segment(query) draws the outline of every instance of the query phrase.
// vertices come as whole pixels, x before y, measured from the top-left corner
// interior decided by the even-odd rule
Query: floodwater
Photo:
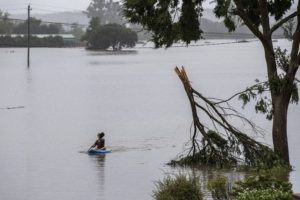
[[[208,97],[226,98],[252,84],[256,78],[264,80],[266,73],[261,45],[257,42],[219,45],[214,47],[202,42],[205,46],[163,49],[138,48],[136,53],[117,55],[107,55],[82,49],[32,49],[31,69],[26,69],[26,49],[0,49],[0,164],[0,200],[51,200],[55,199],[72,200],[92,199],[111,200],[151,199],[152,191],[155,187],[155,182],[162,179],[168,173],[175,171],[164,164],[188,148],[183,145],[188,141],[191,116],[189,104],[182,86],[174,71],[175,66],[185,66],[194,87]],[[292,105],[289,112],[289,140],[291,161],[295,169],[290,176],[295,192],[300,192],[300,145],[299,122],[300,106]],[[87,150],[96,138],[96,134],[101,131],[105,131],[108,148],[113,150],[113,153],[100,157],[87,155],[79,152]],[[271,123],[265,120],[264,116],[255,114],[253,108],[247,107],[243,112],[266,130],[265,140],[270,142],[270,131]],[[202,180],[215,176],[218,173],[204,170],[196,172]],[[282,47],[289,47],[289,42],[280,39],[276,44]],[[239,176],[239,174],[222,172],[226,177]],[[25,106],[19,109],[3,109],[1,108]],[[225,43],[216,40],[210,43]],[[241,107],[240,103],[235,103],[237,107]]]

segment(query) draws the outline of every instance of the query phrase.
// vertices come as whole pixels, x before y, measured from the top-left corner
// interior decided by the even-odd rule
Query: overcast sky
[[[25,13],[26,11],[26,6],[30,3],[31,3],[33,8],[36,8],[35,11],[39,11],[40,13],[45,12],[45,13],[53,11],[68,11],[81,10],[85,10],[88,6],[91,0],[0,0],[0,10],[2,10],[6,11],[10,13]],[[206,8],[212,6],[207,2],[206,1],[205,6]]]
[[[2,10],[6,11],[10,13],[25,13],[26,11],[26,4],[27,6],[30,2],[31,3],[33,8],[35,8],[35,12],[44,13],[42,12],[46,13],[58,11],[66,11],[85,10],[89,4],[91,0],[0,0],[0,10]],[[211,2],[211,0],[207,0],[204,4],[205,9],[206,8],[210,8],[213,6],[208,2]]]

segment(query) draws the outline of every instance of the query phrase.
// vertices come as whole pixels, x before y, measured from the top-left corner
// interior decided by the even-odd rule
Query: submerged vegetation
[[[226,178],[224,177],[220,177],[216,179],[209,180],[207,185],[208,189],[211,193],[213,199],[216,200],[229,200],[230,198],[230,186]]]
[[[209,180],[207,184],[207,189],[210,191],[212,200],[292,200],[292,186],[289,182],[282,181],[269,175],[261,175],[259,176],[251,176],[242,181],[238,181],[234,183],[230,184],[226,177],[220,177],[215,179]],[[162,181],[158,182],[156,190],[153,193],[153,197],[157,200],[201,200],[203,195],[201,192],[199,179],[192,176],[176,175],[178,176],[172,177],[169,176]]]
[[[157,200],[201,200],[203,199],[203,195],[200,189],[200,184],[199,179],[192,176],[176,175],[178,176],[173,177],[167,176],[164,180],[157,183],[156,187],[157,187],[155,191],[153,193],[153,197]]]
[[[290,183],[283,181],[277,179],[271,176],[257,176],[255,177],[253,176],[246,179],[247,180],[237,182],[233,188],[233,196],[234,196],[236,200],[287,200],[291,200],[293,199],[292,194],[292,186]]]
[[[190,103],[193,119],[191,143],[191,147],[189,153],[184,157],[176,161],[171,161],[170,165],[205,165],[217,167],[235,167],[239,165],[244,165],[248,166],[268,169],[272,169],[274,166],[289,167],[280,157],[276,155],[272,149],[250,137],[248,133],[242,131],[230,122],[233,118],[239,120],[255,134],[260,134],[260,129],[253,122],[249,120],[231,106],[228,101],[232,99],[224,100],[207,98],[193,88],[184,68],[180,69],[176,67],[175,71],[182,82]],[[205,124],[203,120],[201,122],[199,115],[200,111],[202,115],[202,119],[206,118],[210,120],[210,124]]]

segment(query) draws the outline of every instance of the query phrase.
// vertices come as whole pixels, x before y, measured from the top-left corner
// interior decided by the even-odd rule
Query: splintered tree
[[[293,95],[297,89],[295,77],[299,67],[300,61],[299,47],[300,43],[300,1],[296,2],[297,10],[288,15],[287,13],[291,8],[294,0],[215,0],[215,5],[214,12],[216,16],[223,19],[225,25],[229,31],[234,31],[238,25],[246,25],[250,30],[260,41],[264,50],[267,72],[268,82],[267,86],[271,97],[271,108],[268,114],[268,118],[273,120],[272,136],[275,153],[279,155],[286,163],[290,164],[287,131],[287,117],[289,105]],[[170,47],[174,42],[183,41],[188,44],[192,41],[198,41],[201,37],[202,32],[198,18],[202,16],[203,10],[202,4],[205,0],[146,0],[142,1],[132,0],[124,0],[123,4],[124,8],[124,13],[131,23],[136,23],[140,24],[153,33],[153,41],[157,47],[165,46]],[[281,69],[276,60],[276,54],[272,39],[272,34],[292,18],[297,18],[295,31],[293,32],[292,43],[287,62],[283,70]],[[269,104],[262,99],[261,107]],[[275,18],[275,23],[271,26],[271,18]]]
[[[173,161],[169,164],[179,165],[202,164],[219,167],[230,166],[236,166],[240,164],[245,164],[254,167],[260,166],[269,169],[273,167],[276,163],[276,166],[285,166],[284,162],[267,146],[258,142],[249,136],[249,130],[255,134],[261,134],[262,130],[232,107],[229,102],[237,96],[241,96],[250,91],[253,92],[261,83],[233,96],[229,99],[223,100],[212,98],[207,98],[193,88],[184,68],[180,69],[176,67],[175,70],[183,85],[191,106],[193,120],[191,132],[192,132],[191,139],[192,144],[187,156],[177,161]],[[239,120],[247,129],[247,133],[242,131],[231,123],[231,120]],[[209,119],[210,123],[209,123],[204,119]]]

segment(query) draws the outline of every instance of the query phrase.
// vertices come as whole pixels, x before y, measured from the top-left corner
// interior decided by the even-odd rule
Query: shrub
[[[260,176],[251,176],[246,179],[247,180],[242,181],[238,181],[233,189],[234,193],[240,193],[246,190],[263,190],[268,189],[281,190],[285,192],[292,192],[291,187],[292,189],[292,185],[290,183],[276,179],[277,178],[272,177],[269,175],[262,175]]]
[[[203,200],[202,196],[203,196],[200,188],[199,179],[194,177],[190,177],[182,175],[178,175],[173,178],[169,176],[162,181],[159,181],[156,186],[156,191],[154,191],[154,195],[153,195],[156,200]]]
[[[224,177],[219,177],[221,178],[213,179],[208,181],[208,189],[211,193],[213,199],[216,200],[228,200],[230,199],[229,194],[230,188],[226,178]]]
[[[291,200],[293,199],[292,195],[293,194],[289,192],[285,192],[281,190],[267,189],[263,190],[248,190],[241,193],[237,196],[236,200]]]
[[[262,175],[264,176],[250,177],[245,180],[246,181],[241,181],[237,182],[235,187],[233,189],[233,195],[237,197],[235,198],[238,200],[292,200],[292,186],[290,183],[282,181],[268,175]]]

